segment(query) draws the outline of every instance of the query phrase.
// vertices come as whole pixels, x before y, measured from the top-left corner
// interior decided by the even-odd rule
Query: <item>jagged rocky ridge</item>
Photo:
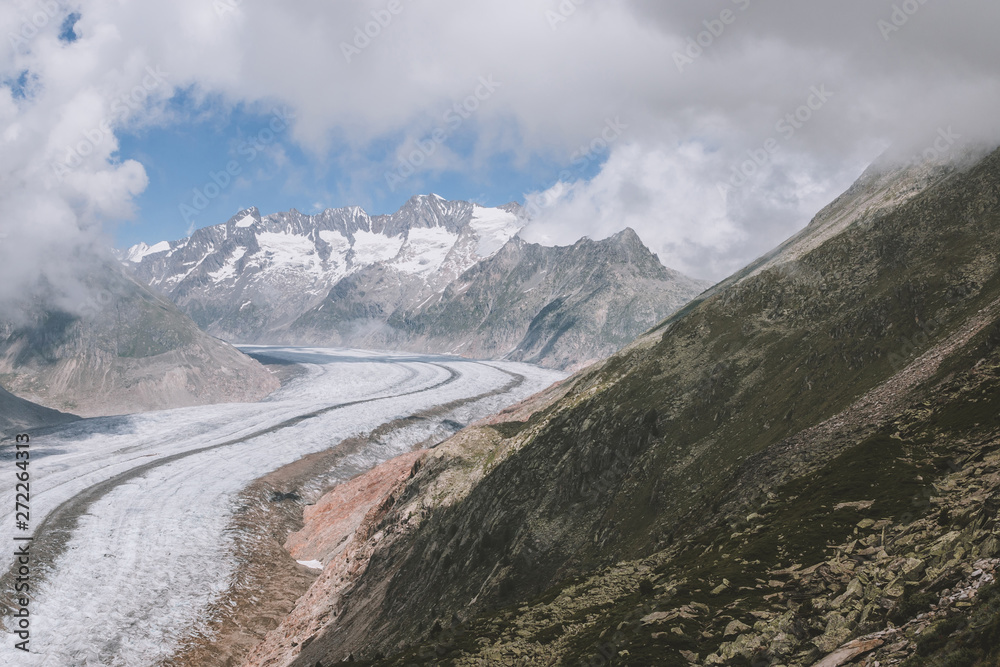
[[[71,311],[47,306],[42,300],[15,319],[0,321],[0,383],[16,396],[53,409],[85,416],[118,414],[210,403],[261,400],[278,387],[278,381],[267,369],[228,344],[204,333],[169,301],[154,294],[125,273],[117,262],[95,260],[93,269],[83,278],[81,292],[87,294]]]
[[[324,574],[304,601],[252,654],[245,665],[332,665],[347,657],[369,664],[823,665],[992,665],[1000,656],[1000,602],[995,581],[1000,547],[1000,274],[1000,155],[998,151],[972,164],[899,168],[876,165],[795,238],[686,307],[617,355],[491,423],[474,425],[426,455],[355,536],[358,544],[326,563]]]
[[[524,224],[516,203],[493,210],[432,195],[415,197],[392,216],[370,216],[358,208],[330,210],[313,217],[294,211],[262,217],[256,209],[244,210],[225,224],[200,230],[187,240],[131,248],[123,257],[139,278],[167,295],[207,331],[230,341],[302,344],[453,353],[476,357],[506,357],[564,369],[608,356],[709,286],[664,267],[630,229],[605,241],[584,240],[568,248],[549,248],[525,243],[515,235]]]
[[[291,328],[312,342],[328,341],[334,331],[341,341],[355,341],[355,327],[367,327],[362,343],[376,347],[404,348],[423,352],[446,351],[481,358],[505,358],[561,368],[585,364],[610,355],[707,287],[664,267],[630,228],[602,242],[584,239],[569,247],[545,247],[513,238],[495,254],[477,263],[436,295],[413,307],[393,308],[397,290],[396,281],[381,266],[365,270],[339,283],[322,305],[301,317]],[[378,314],[390,313],[385,326],[372,327],[369,312],[375,302]]]

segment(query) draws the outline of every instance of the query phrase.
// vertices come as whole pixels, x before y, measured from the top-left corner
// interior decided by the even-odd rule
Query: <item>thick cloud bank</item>
[[[184,124],[185,112],[165,103],[181,90],[192,100],[211,99],[263,111],[285,104],[294,120],[288,137],[324,160],[355,165],[353,188],[380,187],[454,106],[475,96],[484,78],[497,85],[471,113],[476,145],[464,153],[443,148],[427,158],[426,169],[488,170],[493,156],[542,157],[568,165],[556,183],[542,183],[529,197],[536,205],[528,239],[556,243],[609,235],[628,225],[636,229],[666,263],[702,278],[720,278],[794,232],[890,144],[905,155],[966,141],[996,142],[1000,96],[1000,43],[991,32],[1000,22],[1000,5],[986,0],[802,3],[755,0],[667,3],[656,0],[486,0],[482,2],[390,0],[342,3],[317,0],[277,3],[260,0],[24,0],[0,4],[0,299],[6,308],[42,284],[56,286],[55,296],[71,304],[73,276],[90,248],[106,244],[100,230],[127,216],[149,180],[141,163],[118,159],[116,133],[148,125]],[[392,146],[389,158],[365,164],[372,145]]]

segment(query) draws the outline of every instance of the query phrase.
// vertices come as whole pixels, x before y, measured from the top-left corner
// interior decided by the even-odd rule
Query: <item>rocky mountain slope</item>
[[[258,646],[245,665],[332,665],[347,657],[369,664],[542,665],[994,665],[1000,657],[1000,603],[995,582],[1000,549],[1000,264],[1000,151],[967,165],[874,166],[794,239],[693,302],[615,356],[496,420],[472,426],[418,460],[411,476],[367,515],[351,546],[328,561],[321,577],[295,611]]]
[[[260,400],[277,388],[279,383],[264,367],[229,345],[202,332],[168,300],[156,296],[125,273],[115,261],[97,264],[85,280],[89,298],[73,313],[39,306],[16,321],[0,321],[0,383],[15,395],[47,407],[86,416],[128,413],[207,403]]]
[[[399,347],[419,351],[444,351],[480,358],[505,358],[565,369],[607,357],[690,300],[706,286],[662,266],[630,228],[602,242],[584,239],[569,247],[545,247],[513,238],[495,254],[478,262],[441,291],[414,305],[399,304],[397,281],[382,267],[371,267],[342,281],[320,306],[298,319],[291,328],[298,338],[321,343],[335,333],[341,341],[360,341],[365,347]],[[385,313],[389,314],[384,326],[372,326]],[[373,303],[378,316],[372,317]]]
[[[507,356],[564,369],[607,356],[708,287],[662,266],[633,232],[600,242],[586,240],[570,248],[547,248],[526,244],[515,236],[524,223],[516,203],[493,210],[432,195],[415,197],[392,216],[370,216],[358,208],[330,210],[312,217],[294,211],[262,217],[255,208],[240,212],[226,224],[199,230],[189,240],[133,247],[122,256],[138,278],[168,296],[207,331],[230,341],[322,345],[457,353],[483,357]]]
[[[46,408],[17,397],[0,387],[0,431],[3,437],[10,436],[14,430],[22,431],[37,427],[53,425],[75,420],[75,416]]]

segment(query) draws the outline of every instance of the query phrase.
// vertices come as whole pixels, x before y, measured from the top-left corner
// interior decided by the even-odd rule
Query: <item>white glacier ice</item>
[[[170,656],[182,638],[205,621],[204,610],[228,588],[235,567],[231,538],[227,533],[237,495],[250,481],[310,453],[326,449],[349,436],[367,433],[385,422],[459,399],[483,396],[447,413],[447,418],[463,424],[493,413],[540,390],[564,376],[560,373],[522,364],[344,350],[255,346],[244,349],[302,365],[305,372],[262,403],[228,404],[86,420],[35,435],[31,443],[31,508],[33,529],[60,504],[82,498],[82,493],[103,483],[102,491],[83,513],[60,556],[52,563],[35,563],[31,607],[31,654],[14,649],[15,636],[0,632],[0,664],[27,667],[77,665],[126,666],[153,665]],[[343,462],[345,477],[409,450],[434,430],[410,430],[378,442]],[[0,544],[14,544],[13,504],[0,508]],[[14,457],[7,443],[0,450],[0,465],[9,470]],[[511,389],[512,374],[525,377],[522,383]],[[505,392],[482,396],[505,386]]]

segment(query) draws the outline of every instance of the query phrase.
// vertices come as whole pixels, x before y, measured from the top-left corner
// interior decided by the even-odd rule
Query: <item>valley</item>
[[[371,665],[515,665],[534,664],[856,666],[993,665],[997,657],[996,571],[1000,555],[997,382],[1000,365],[997,198],[1000,187],[1000,151],[955,164],[875,164],[796,236],[705,293],[607,360],[585,369],[523,408],[466,429],[425,456],[419,470],[342,553],[322,547],[310,555],[326,563],[323,575],[244,665],[330,666],[346,658]],[[321,532],[325,522],[314,519],[304,530]]]
[[[0,3],[0,24],[9,38],[0,75],[0,554],[0,667],[832,667],[1000,667],[1000,87],[1000,3],[984,0],[856,2],[497,2],[326,2],[19,0]]]
[[[32,434],[33,513],[35,520],[33,639],[43,649],[26,659],[7,644],[0,656],[10,664],[151,664],[168,656],[188,634],[210,622],[205,610],[234,585],[233,517],[241,512],[238,494],[257,478],[308,455],[334,448],[339,442],[376,431],[383,424],[415,414],[427,414],[339,459],[332,469],[310,475],[312,486],[281,489],[307,502],[326,488],[419,445],[428,446],[473,421],[532,394],[560,379],[562,374],[516,363],[471,361],[445,357],[371,354],[363,351],[253,347],[245,351],[302,367],[302,372],[264,402],[188,408],[126,416],[89,419]],[[5,515],[3,539],[9,540],[13,517]],[[299,567],[289,558],[284,566]]]

